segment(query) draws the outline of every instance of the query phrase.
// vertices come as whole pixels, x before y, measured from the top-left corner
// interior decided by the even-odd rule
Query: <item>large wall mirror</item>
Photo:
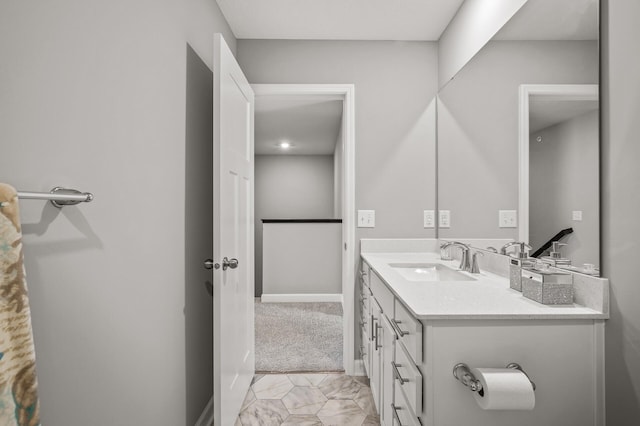
[[[438,209],[450,211],[450,227],[439,227],[439,238],[525,240],[536,249],[563,229],[572,228],[573,232],[563,237],[564,253],[576,266],[586,263],[599,265],[599,241],[598,110],[597,87],[599,79],[598,0],[528,0],[479,52],[439,91],[437,121],[438,143]],[[534,91],[528,93],[527,115],[521,118],[521,87],[543,87],[588,88],[597,95],[589,100],[564,96],[535,97]],[[527,119],[531,151],[522,152],[520,138],[522,119]],[[521,192],[523,172],[530,178]],[[526,158],[527,167],[520,166]],[[526,196],[528,203],[520,202]]]

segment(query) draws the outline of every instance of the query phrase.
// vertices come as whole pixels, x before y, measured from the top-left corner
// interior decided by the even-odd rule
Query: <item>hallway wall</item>
[[[334,157],[329,155],[257,155],[255,161],[255,297],[261,297],[263,287],[263,226],[262,219],[325,219],[334,218]]]
[[[236,41],[214,0],[61,0],[56,2],[3,0],[0,4],[0,179],[22,190],[47,191],[57,184],[95,193],[94,202],[58,210],[43,201],[21,202],[24,231],[25,262],[33,315],[42,420],[46,426],[181,425],[186,423],[185,294],[185,118],[187,43],[211,69],[213,62],[213,32],[222,32],[234,51]]]

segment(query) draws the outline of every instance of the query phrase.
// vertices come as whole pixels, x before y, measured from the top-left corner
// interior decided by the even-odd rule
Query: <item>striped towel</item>
[[[0,183],[0,426],[35,426],[40,425],[34,348],[29,304],[23,262],[22,240],[17,193],[11,186]]]

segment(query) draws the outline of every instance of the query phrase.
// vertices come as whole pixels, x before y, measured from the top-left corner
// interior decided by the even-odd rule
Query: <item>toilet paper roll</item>
[[[479,406],[485,410],[532,410],[535,405],[535,395],[533,387],[528,377],[521,371],[516,369],[500,368],[472,368],[471,372],[482,385],[482,391],[478,392],[474,392],[474,396]]]

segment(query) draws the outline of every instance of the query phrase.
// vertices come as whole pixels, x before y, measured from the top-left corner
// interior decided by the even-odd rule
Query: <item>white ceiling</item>
[[[320,100],[268,97],[257,97],[255,105],[255,155],[277,155],[281,154],[296,155],[333,155],[342,120],[342,114],[343,108],[341,100]],[[276,146],[284,140],[292,144],[291,148],[284,150]]]
[[[242,39],[300,39],[333,40],[437,40],[457,11],[464,0],[264,0],[216,0],[237,38]]]
[[[572,100],[560,101],[556,100],[548,101],[542,101],[530,100],[530,133],[534,133],[546,128],[579,116],[588,112],[593,111],[598,109],[598,100],[588,100],[580,101]]]
[[[598,40],[598,0],[573,0],[569,1],[549,0],[528,0],[504,27],[494,36],[494,40]]]

